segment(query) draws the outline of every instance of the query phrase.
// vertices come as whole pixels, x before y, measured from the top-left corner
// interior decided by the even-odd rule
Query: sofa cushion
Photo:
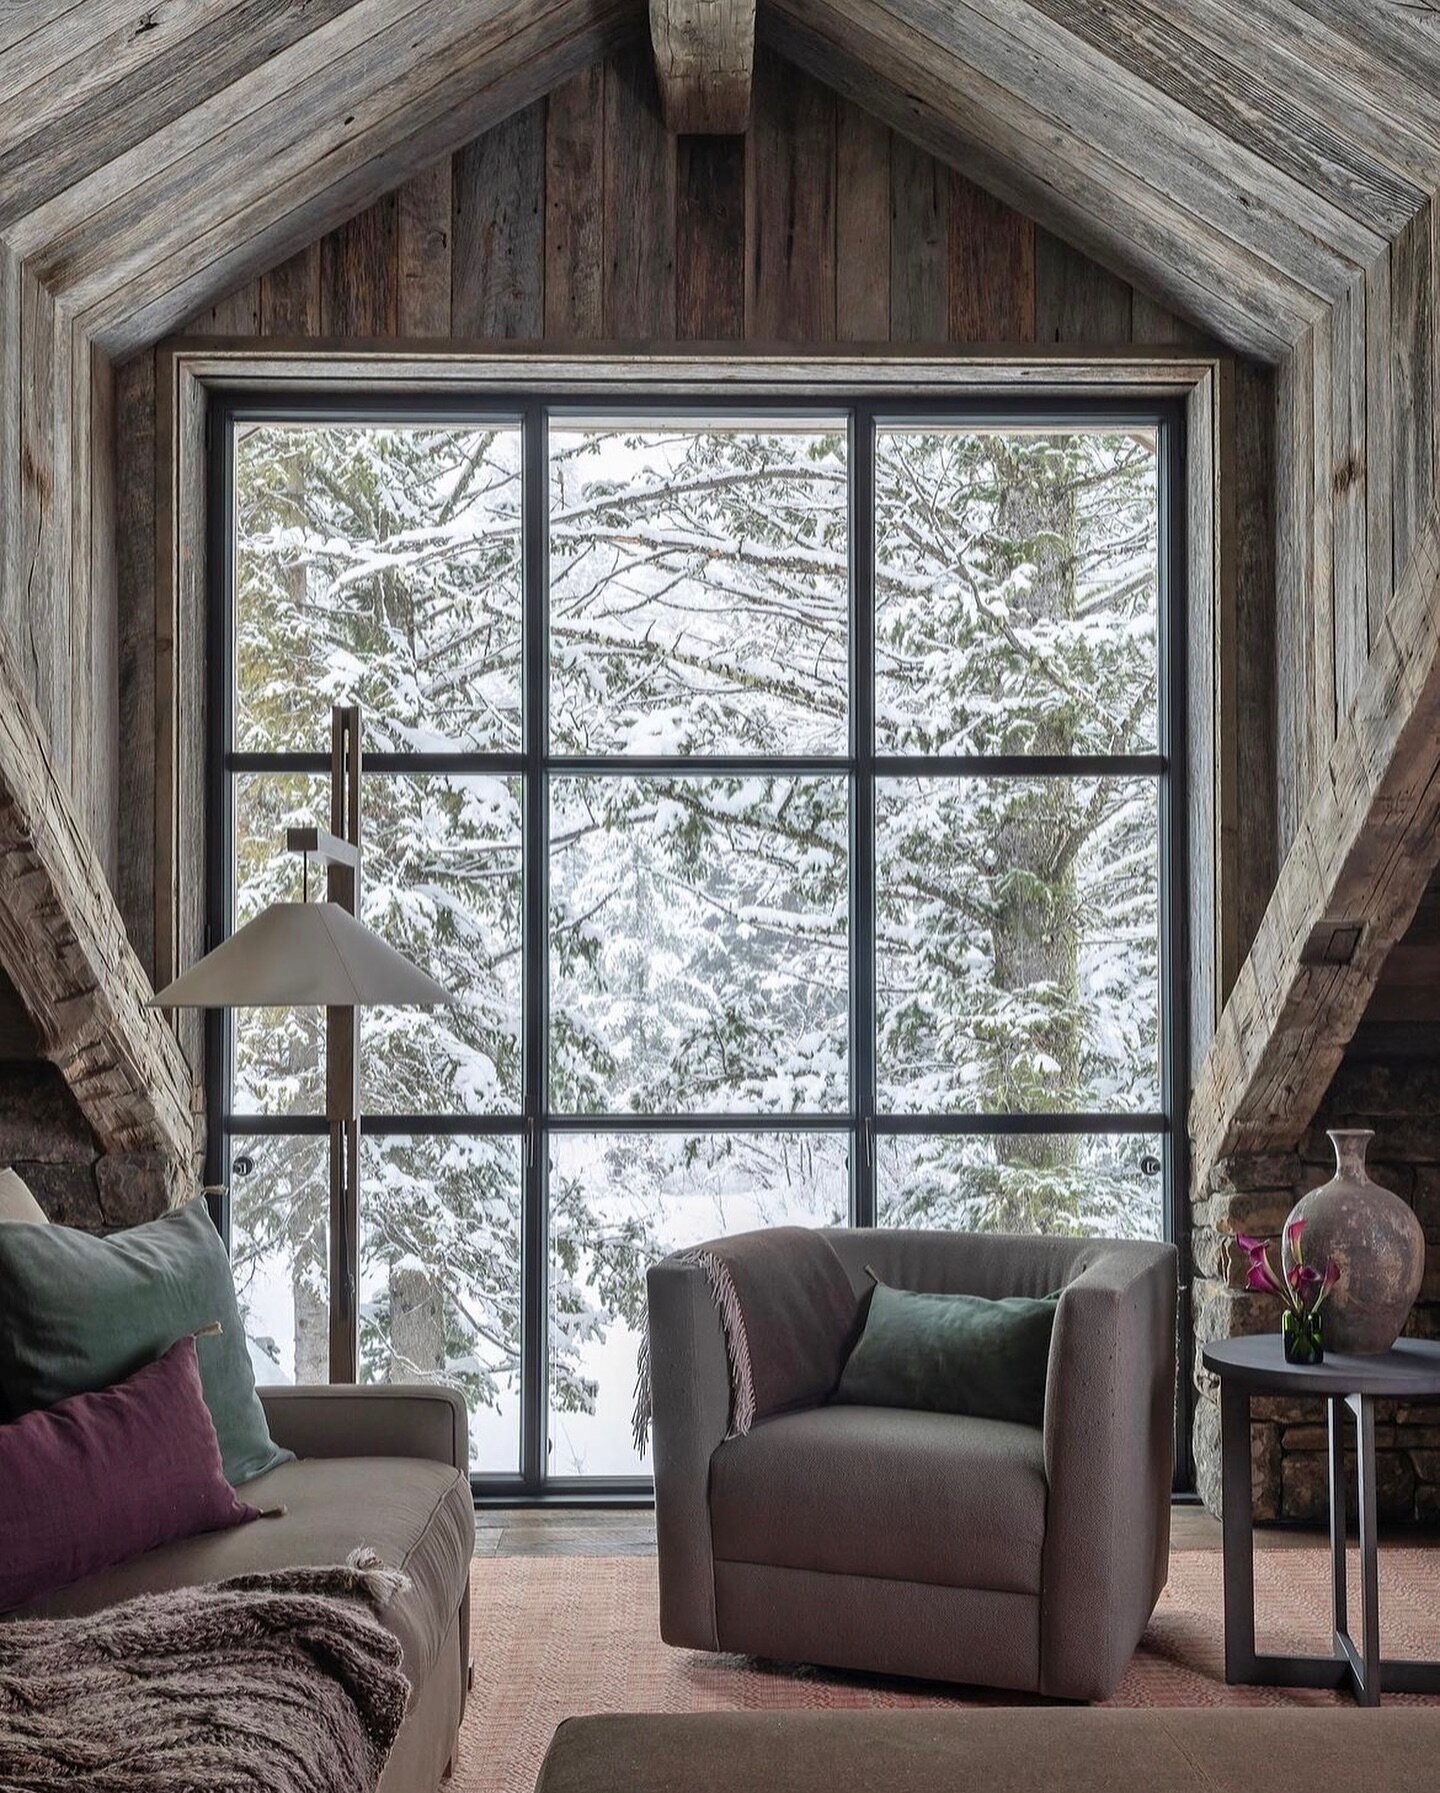
[[[773,1417],[719,1446],[711,1462],[710,1501],[714,1555],[716,1559],[1031,1594],[1039,1591],[1047,1495],[1040,1430],[999,1420],[862,1406],[828,1406]]]
[[[40,1225],[48,1224],[47,1217],[36,1201],[28,1186],[14,1169],[0,1167],[0,1222],[20,1223]]]
[[[194,1339],[186,1335],[157,1360],[110,1389],[73,1396],[0,1426],[0,1611],[55,1590],[162,1542],[258,1520],[257,1510],[239,1500],[224,1476],[214,1425],[203,1400]]]
[[[372,1545],[387,1564],[403,1567],[411,1584],[386,1609],[382,1618],[400,1637],[406,1676],[417,1687],[433,1665],[464,1594],[470,1566],[473,1505],[468,1480],[452,1467],[414,1459],[338,1458],[287,1462],[247,1485],[246,1499],[263,1510],[284,1504],[285,1513],[229,1531],[198,1536],[154,1549],[15,1610],[9,1618],[55,1616],[90,1612],[140,1594],[271,1569],[342,1562],[358,1544]]]
[[[258,1401],[228,1255],[203,1202],[197,1199],[179,1210],[102,1238],[65,1226],[6,1225],[0,1232],[0,1387],[14,1415],[49,1406],[66,1397],[111,1386],[157,1357],[182,1335],[219,1327],[198,1339],[197,1354],[206,1403],[214,1420],[228,1481],[241,1485],[274,1466],[288,1454],[275,1447]]]

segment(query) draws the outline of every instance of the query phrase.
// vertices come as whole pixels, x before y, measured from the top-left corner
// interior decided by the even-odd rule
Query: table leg
[[[1225,1669],[1228,1684],[1252,1681],[1256,1670],[1250,1420],[1249,1391],[1223,1380],[1220,1393],[1224,1602],[1225,1622]]]
[[[1357,1424],[1357,1462],[1358,1516],[1361,1574],[1362,1640],[1363,1681],[1357,1688],[1357,1698],[1360,1704],[1379,1706],[1381,1693],[1381,1676],[1378,1601],[1377,1480],[1375,1449],[1374,1398],[1365,1394],[1351,1398]]]
[[[1346,1420],[1345,1397],[1332,1395],[1328,1401],[1329,1447],[1329,1512],[1332,1567],[1332,1612],[1337,1651],[1339,1647],[1339,1635],[1348,1632],[1347,1569],[1347,1488],[1344,1459],[1344,1439]]]

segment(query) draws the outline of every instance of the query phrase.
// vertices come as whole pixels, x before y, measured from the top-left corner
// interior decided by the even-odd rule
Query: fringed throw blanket
[[[736,1235],[676,1254],[671,1260],[703,1271],[721,1323],[731,1382],[730,1436],[743,1436],[765,1414],[821,1401],[834,1390],[856,1331],[861,1301],[832,1246],[822,1234],[810,1228],[780,1227]],[[649,1435],[653,1409],[651,1353],[655,1347],[648,1327],[639,1351],[633,1429],[636,1448],[643,1452]]]
[[[405,1581],[365,1550],[344,1566],[291,1569],[140,1597],[86,1617],[0,1622],[0,1788],[11,1793],[293,1793],[371,1793],[404,1717],[408,1696],[397,1639],[375,1617]]]

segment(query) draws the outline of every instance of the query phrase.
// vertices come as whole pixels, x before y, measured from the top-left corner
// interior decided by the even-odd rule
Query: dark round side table
[[[1328,1354],[1319,1366],[1287,1364],[1279,1333],[1206,1344],[1201,1361],[1220,1380],[1221,1406],[1225,1659],[1227,1683],[1352,1689],[1360,1705],[1379,1705],[1381,1692],[1440,1693],[1440,1663],[1381,1659],[1379,1641],[1375,1436],[1376,1399],[1421,1401],[1440,1397],[1440,1343],[1403,1339],[1386,1354],[1371,1356]],[[1330,1657],[1256,1655],[1249,1401],[1255,1394],[1325,1398],[1328,1404],[1330,1537],[1332,1566],[1333,1652]],[[1346,1408],[1355,1417],[1357,1442],[1358,1524],[1361,1571],[1361,1642],[1358,1647],[1348,1628],[1346,1574],[1346,1489],[1343,1447]]]

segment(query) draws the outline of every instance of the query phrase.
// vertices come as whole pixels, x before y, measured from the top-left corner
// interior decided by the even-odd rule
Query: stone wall
[[[35,1030],[8,979],[0,971],[0,1167],[14,1167],[52,1221],[96,1231],[134,1224],[163,1213],[176,1197],[169,1163],[151,1155],[103,1153],[59,1069],[43,1057]]]
[[[1210,1339],[1277,1330],[1278,1301],[1243,1289],[1245,1265],[1233,1242],[1235,1233],[1275,1236],[1300,1194],[1328,1180],[1334,1165],[1327,1127],[1370,1127],[1376,1134],[1369,1153],[1370,1175],[1410,1203],[1425,1229],[1429,1251],[1425,1282],[1407,1330],[1417,1337],[1440,1338],[1440,1064],[1428,1059],[1343,1063],[1310,1130],[1292,1153],[1237,1156],[1220,1164],[1193,1202],[1195,1372],[1197,1392],[1194,1433],[1197,1487],[1209,1510],[1219,1511],[1219,1418],[1214,1382],[1199,1364],[1200,1346]],[[1326,1417],[1324,1404],[1265,1398],[1252,1403],[1252,1476],[1256,1519],[1320,1520],[1326,1512]],[[1385,1403],[1377,1411],[1377,1458],[1382,1518],[1440,1522],[1440,1405],[1408,1406]]]

